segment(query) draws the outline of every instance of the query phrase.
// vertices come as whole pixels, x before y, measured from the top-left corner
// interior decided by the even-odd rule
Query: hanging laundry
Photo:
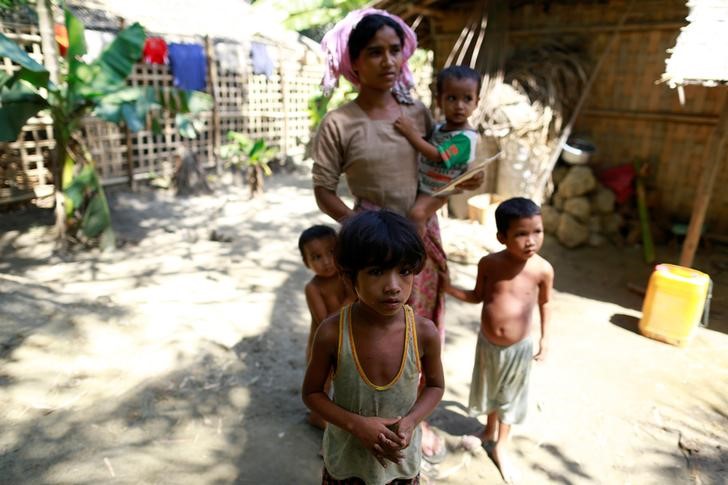
[[[87,53],[83,57],[84,61],[88,63],[92,62],[100,56],[102,52],[108,45],[112,43],[116,36],[114,33],[94,30],[85,30],[85,40],[87,49]]]
[[[145,63],[152,64],[166,64],[168,61],[168,46],[164,39],[157,37],[150,37],[145,40],[145,43],[143,49],[143,59]]]
[[[267,48],[266,44],[252,41],[251,46],[250,56],[252,60],[253,72],[255,74],[263,74],[269,78],[273,73],[275,67]]]
[[[237,43],[221,42],[215,43],[215,57],[222,71],[227,72],[240,73],[244,71],[245,64],[242,45]]]
[[[186,90],[197,90],[204,91],[206,86],[207,60],[204,51],[203,46],[194,44],[170,43],[168,47],[168,55],[171,69],[174,80],[174,86]]]

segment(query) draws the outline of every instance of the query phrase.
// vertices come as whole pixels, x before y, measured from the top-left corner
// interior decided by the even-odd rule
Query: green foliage
[[[314,39],[320,41],[326,31],[349,12],[364,6],[369,2],[365,0],[259,0],[253,3],[256,8],[266,8],[284,12],[288,15],[284,23],[287,28],[297,31]]]
[[[0,0],[0,12],[5,11],[10,11],[18,9],[22,7],[27,7],[29,4],[28,0]]]
[[[338,89],[337,87],[330,96],[326,96],[320,93],[311,97],[308,102],[308,109],[311,131],[315,132],[327,112],[340,106],[356,98],[357,92],[353,85],[341,77]]]
[[[221,158],[227,161],[228,166],[233,165],[237,167],[260,167],[266,175],[271,175],[269,163],[276,155],[278,151],[275,147],[268,146],[264,139],[260,138],[253,140],[244,134],[231,131],[227,132],[227,138],[231,143],[221,146],[220,151]]]

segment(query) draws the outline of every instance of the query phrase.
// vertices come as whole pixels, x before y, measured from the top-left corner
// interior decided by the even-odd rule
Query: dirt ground
[[[264,197],[249,202],[245,187],[223,186],[211,195],[177,199],[164,190],[114,191],[109,195],[121,248],[112,253],[82,252],[62,255],[54,251],[48,214],[37,210],[0,216],[0,483],[56,484],[69,483],[320,484],[320,431],[307,426],[300,393],[308,319],[302,288],[309,276],[295,248],[298,233],[310,224],[330,222],[317,211],[305,170],[269,178]],[[668,483],[725,484],[728,467],[728,247],[702,248],[699,263],[715,280],[711,329],[699,329],[689,347],[678,348],[642,337],[636,332],[642,297],[626,289],[629,282],[645,286],[650,269],[641,260],[639,247],[566,250],[548,238],[543,253],[556,269],[552,354],[534,369],[531,410],[527,422],[514,430],[514,445],[525,483],[663,484]],[[501,483],[499,474],[482,449],[472,454],[458,447],[460,435],[477,431],[481,423],[465,412],[480,307],[451,300],[447,301],[446,394],[431,421],[447,439],[450,452],[443,464],[423,469],[426,484]],[[442,220],[444,240],[454,260],[450,270],[456,283],[472,285],[477,260],[494,241],[483,227],[463,221]],[[675,261],[676,248],[659,248],[662,261]]]

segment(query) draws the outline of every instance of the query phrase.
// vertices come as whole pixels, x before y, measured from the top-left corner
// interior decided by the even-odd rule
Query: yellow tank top
[[[364,416],[394,417],[406,415],[417,400],[420,371],[420,363],[414,314],[410,306],[405,305],[405,336],[400,369],[392,381],[385,386],[378,386],[370,382],[359,363],[351,326],[351,304],[341,309],[339,323],[339,337],[336,372],[333,377],[333,401],[339,406],[351,412]],[[414,478],[419,472],[421,455],[420,445],[421,433],[419,425],[415,430],[410,444],[404,451],[405,456],[401,464],[389,463],[385,469],[355,436],[336,426],[329,424],[326,428],[323,441],[324,463],[330,475],[336,479],[358,477],[367,484],[376,485],[384,484],[396,479]]]

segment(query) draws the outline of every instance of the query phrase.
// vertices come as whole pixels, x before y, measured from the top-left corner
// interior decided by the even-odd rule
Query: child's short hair
[[[502,202],[497,208],[495,212],[496,225],[498,233],[506,235],[511,223],[516,220],[523,218],[529,218],[541,214],[541,209],[536,203],[529,199],[521,197],[514,197]]]
[[[458,80],[469,79],[475,81],[477,84],[477,93],[480,93],[482,82],[482,76],[476,71],[469,67],[461,65],[457,65],[455,66],[450,66],[440,71],[437,76],[436,85],[438,95],[442,94],[443,85],[446,80],[453,78]]]
[[[344,223],[337,240],[335,252],[335,259],[340,271],[354,283],[359,271],[372,266],[387,269],[400,266],[416,274],[420,272],[426,261],[426,254],[424,244],[415,227],[409,220],[389,210],[383,209],[376,211],[364,211],[354,215]]]
[[[314,225],[303,231],[300,236],[298,242],[298,246],[303,262],[307,264],[304,249],[305,245],[314,240],[322,239],[330,237],[336,237],[336,233],[334,229],[328,226],[322,225]]]

